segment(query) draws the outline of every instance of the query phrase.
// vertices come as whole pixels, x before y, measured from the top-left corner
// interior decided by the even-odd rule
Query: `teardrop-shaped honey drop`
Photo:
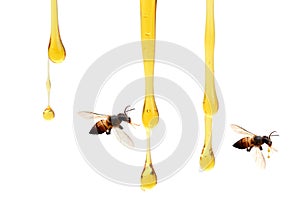
[[[148,190],[153,188],[157,183],[157,177],[154,169],[152,163],[151,155],[151,151],[150,146],[151,148],[150,141],[150,136],[151,130],[150,128],[146,128],[147,142],[147,147],[146,158],[144,168],[141,175],[141,189],[144,190]]]
[[[59,29],[58,21],[58,17],[57,0],[51,0],[51,32],[49,44],[48,49],[48,56],[51,61],[55,63],[58,63],[63,62],[66,56],[66,52],[61,39]]]
[[[154,169],[152,165],[153,164],[145,164],[144,169],[141,176],[141,189],[143,190],[147,190],[152,189],[155,185],[156,187],[157,181],[157,177]]]
[[[49,105],[43,112],[43,118],[46,120],[52,120],[55,116],[55,114],[53,110]]]

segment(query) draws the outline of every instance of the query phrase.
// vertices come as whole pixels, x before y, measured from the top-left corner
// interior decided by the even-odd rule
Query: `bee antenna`
[[[272,133],[276,133],[278,132],[274,131],[270,133],[269,138],[272,136],[280,136],[277,134],[272,135],[274,134]]]
[[[128,106],[126,106],[124,110],[124,113],[127,117],[127,112],[134,110],[135,110],[135,108],[129,109],[127,109],[131,107],[130,106],[129,104]]]

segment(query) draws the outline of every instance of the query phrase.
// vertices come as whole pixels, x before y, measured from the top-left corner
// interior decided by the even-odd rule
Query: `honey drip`
[[[48,62],[48,70],[47,75],[46,86],[48,97],[48,105],[44,111],[43,112],[43,116],[45,120],[52,120],[55,116],[55,114],[53,110],[50,105],[50,98],[51,84],[49,66],[49,59]]]
[[[58,63],[63,62],[66,56],[66,52],[65,49],[61,40],[59,29],[58,21],[58,17],[57,0],[51,0],[51,32],[49,44],[48,49],[48,56],[50,60],[54,63]]]
[[[205,135],[204,146],[200,158],[200,167],[205,171],[209,170],[213,168],[215,164],[215,158],[213,153],[212,144],[212,118],[214,114],[218,112],[218,101],[215,88],[214,77],[214,54],[215,36],[214,13],[214,0],[206,0],[206,18],[205,41],[205,60],[206,64],[205,73],[205,90],[203,104],[203,108],[205,115]]]
[[[146,159],[145,163],[144,168],[141,175],[141,189],[143,190],[147,190],[153,188],[157,183],[157,177],[154,169],[152,163],[151,155],[150,142],[150,132],[151,132],[150,128],[146,128],[147,140],[147,146]]]
[[[141,175],[141,189],[145,190],[153,188],[157,183],[157,177],[154,169],[152,163],[151,156],[151,152],[150,137],[151,129],[155,127],[158,123],[159,119],[159,115],[155,100],[154,93],[154,74],[155,40],[156,16],[156,0],[140,0],[141,22],[141,31],[142,49],[144,66],[145,80],[145,97],[143,110],[142,114],[142,118],[143,124],[146,129],[147,139],[147,147],[146,158],[144,167],[143,171]]]

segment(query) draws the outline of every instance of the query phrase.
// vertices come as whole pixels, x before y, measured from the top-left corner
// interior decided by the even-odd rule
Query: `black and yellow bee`
[[[248,136],[241,139],[232,145],[236,148],[242,149],[246,149],[249,153],[254,146],[256,149],[255,159],[257,163],[261,168],[265,168],[266,164],[264,156],[261,151],[263,150],[262,144],[263,145],[264,144],[268,145],[268,153],[272,152],[271,151],[271,150],[276,152],[277,150],[272,147],[272,143],[271,138],[273,136],[280,136],[277,134],[273,134],[277,132],[275,131],[271,132],[268,136],[262,136],[256,135],[237,125],[232,124],[231,126],[233,130],[240,134],[243,134]],[[267,158],[270,158],[269,154]]]
[[[123,130],[123,128],[121,124],[122,122],[126,122],[132,125],[138,125],[133,123],[127,113],[130,111],[134,110],[134,108],[130,109],[129,110],[130,106],[127,106],[124,110],[124,112],[117,115],[112,115],[100,114],[92,112],[84,111],[79,112],[79,115],[85,118],[90,119],[94,119],[98,120],[90,130],[88,134],[97,135],[105,133],[108,135],[112,134],[110,133],[113,128],[116,132],[116,137],[117,135],[119,141],[129,147],[133,147],[134,145],[133,141],[131,139]]]

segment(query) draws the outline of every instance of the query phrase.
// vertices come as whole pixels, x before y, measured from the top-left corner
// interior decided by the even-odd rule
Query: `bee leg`
[[[251,147],[247,148],[247,152],[250,152],[253,147],[252,145]]]
[[[111,129],[108,129],[106,132],[107,135],[110,135],[111,133]]]
[[[259,148],[262,152],[263,149],[261,145]]]
[[[119,127],[122,131],[123,127],[120,125],[119,126]]]

